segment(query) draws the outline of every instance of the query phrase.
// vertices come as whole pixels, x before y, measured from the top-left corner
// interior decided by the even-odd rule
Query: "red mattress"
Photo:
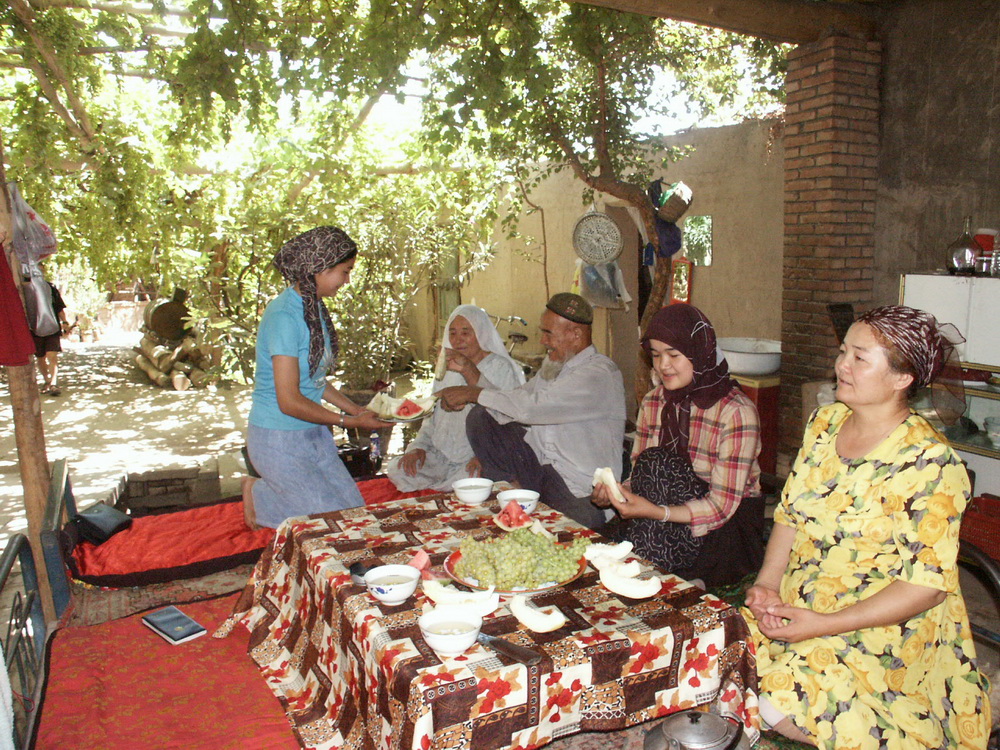
[[[51,645],[50,669],[36,745],[39,750],[133,750],[140,748],[199,750],[293,750],[299,746],[281,707],[247,653],[246,638],[214,639],[211,634],[231,612],[238,595],[234,594],[219,599],[183,604],[178,607],[208,629],[206,635],[186,643],[172,646],[142,624],[138,615],[89,627],[69,627],[58,630]]]
[[[130,527],[99,546],[84,542],[78,543],[67,560],[74,578],[99,586],[122,587],[146,585],[205,575],[255,561],[274,535],[274,529],[251,531],[244,524],[241,498],[237,496],[216,504],[173,513],[136,518]],[[387,478],[383,477],[357,483],[367,505],[396,499],[424,495],[433,492],[403,493],[398,491]]]

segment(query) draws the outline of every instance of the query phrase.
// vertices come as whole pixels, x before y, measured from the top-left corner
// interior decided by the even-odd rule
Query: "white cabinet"
[[[961,361],[1000,368],[1000,278],[984,277],[951,276],[943,274],[908,274],[903,276],[901,292],[902,304],[930,312],[941,322],[953,324],[966,339],[966,343],[957,348]]]
[[[1000,380],[1000,278],[951,276],[943,274],[907,274],[902,277],[900,298],[902,304],[930,312],[941,322],[954,324],[967,341],[956,349],[964,367],[992,375],[994,381]],[[1000,446],[991,442],[982,427],[986,416],[1000,416],[1000,386],[966,382],[967,409],[965,416],[979,430],[971,433],[967,423],[944,430],[946,435],[962,457],[976,473],[976,492],[1000,494]]]

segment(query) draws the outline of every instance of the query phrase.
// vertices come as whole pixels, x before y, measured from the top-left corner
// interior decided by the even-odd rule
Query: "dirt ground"
[[[201,466],[218,458],[223,494],[238,493],[238,477],[245,471],[239,451],[243,444],[251,390],[245,386],[213,386],[181,392],[154,387],[130,361],[134,355],[128,345],[65,342],[59,362],[60,396],[40,396],[48,460],[67,458],[75,495],[83,507],[106,497],[124,474],[165,468]],[[24,528],[21,485],[7,378],[0,381],[0,534],[3,538]]]

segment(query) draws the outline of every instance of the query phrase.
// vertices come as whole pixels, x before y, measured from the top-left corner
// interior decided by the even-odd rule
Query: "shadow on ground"
[[[69,461],[75,494],[82,506],[106,497],[124,474],[162,468],[199,466],[218,457],[224,481],[241,472],[237,454],[243,443],[251,389],[246,386],[213,386],[181,392],[154,387],[132,363],[134,353],[129,347],[69,343],[60,357],[60,397],[41,396],[42,414],[48,461],[64,457]],[[11,534],[25,527],[13,418],[6,377],[0,384],[0,544]]]

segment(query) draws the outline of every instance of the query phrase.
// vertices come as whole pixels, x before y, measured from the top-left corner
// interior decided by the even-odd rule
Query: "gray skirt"
[[[252,491],[257,523],[274,529],[286,518],[347,509],[362,506],[364,502],[355,482],[340,458],[330,430],[320,425],[302,430],[278,430],[265,428],[250,424],[248,430],[247,446],[250,460],[261,478],[253,485]]]

